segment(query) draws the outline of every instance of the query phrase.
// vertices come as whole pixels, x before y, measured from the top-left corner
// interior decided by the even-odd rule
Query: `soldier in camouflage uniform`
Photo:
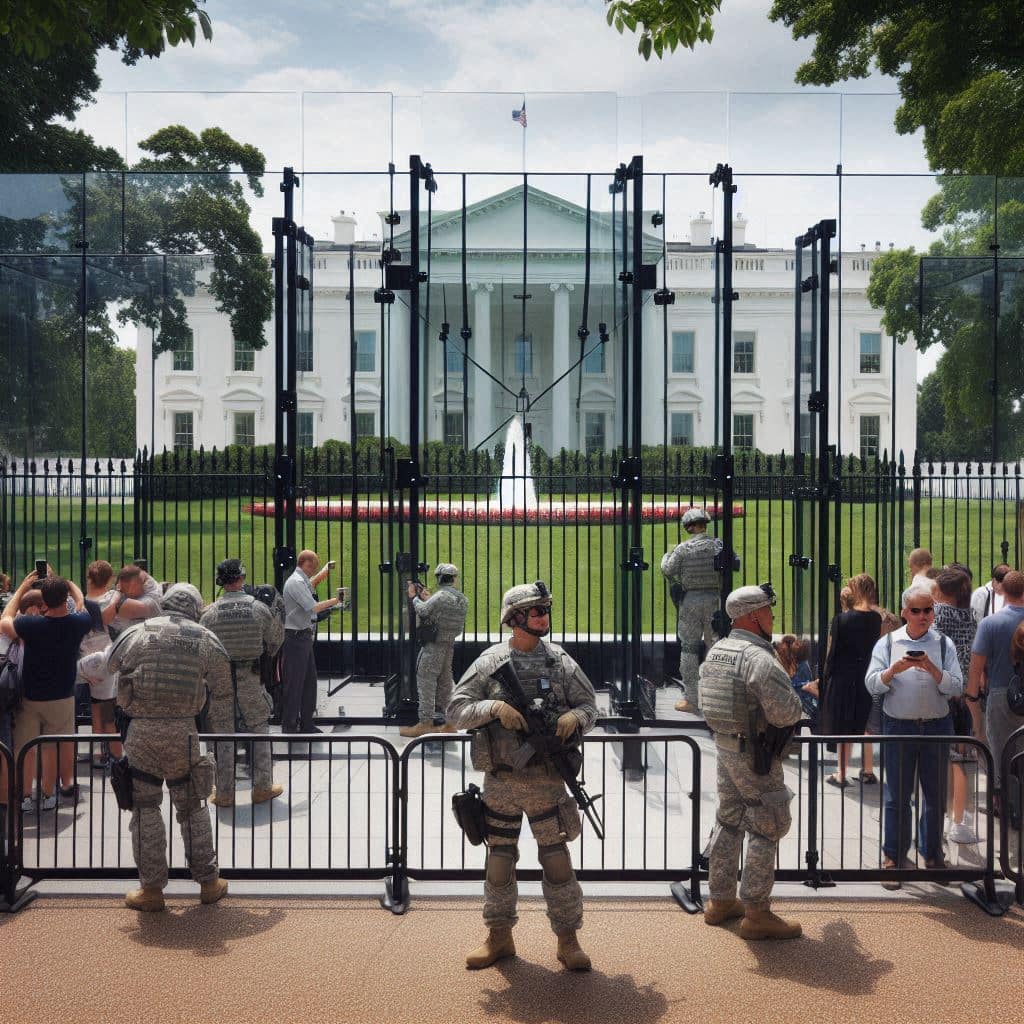
[[[134,857],[139,870],[141,887],[126,894],[126,904],[135,910],[154,911],[164,910],[163,890],[168,880],[167,841],[162,814],[163,782],[167,783],[181,830],[188,865],[195,880],[201,884],[201,902],[214,903],[227,892],[227,883],[219,878],[209,813],[203,802],[212,787],[212,767],[200,754],[195,721],[210,694],[209,721],[214,731],[230,731],[232,724],[232,692],[229,657],[217,637],[198,624],[203,598],[193,585],[181,583],[172,586],[162,600],[162,613],[124,631],[110,647],[106,671],[119,673],[118,702],[131,719],[124,748],[132,769],[134,798],[130,824]]]
[[[429,590],[410,581],[407,590],[408,596],[412,601],[418,625],[432,627],[436,632],[435,639],[423,644],[418,654],[416,667],[419,708],[417,725],[399,729],[400,735],[408,737],[417,737],[435,730],[434,719],[435,711],[439,711],[442,717],[450,699],[454,682],[452,671],[455,639],[463,632],[468,608],[468,599],[454,584],[459,572],[458,567],[450,563],[439,563],[434,571],[439,585],[437,592],[431,595]],[[446,723],[439,729],[443,732],[455,731],[454,727]]]
[[[246,577],[245,567],[238,558],[225,559],[217,565],[216,583],[223,588],[223,596],[203,613],[200,623],[218,637],[230,657],[235,699],[235,723],[244,732],[268,734],[272,700],[262,682],[260,664],[261,655],[275,656],[282,643],[284,636],[283,618],[275,616],[269,607],[243,591]],[[252,804],[269,801],[283,792],[283,787],[273,781],[270,743],[253,743]],[[211,800],[216,806],[229,807],[235,803],[235,743],[217,744],[217,780],[216,793]]]
[[[747,739],[753,720],[759,732],[768,724],[785,728],[800,721],[802,706],[771,644],[774,596],[769,585],[740,587],[728,596],[725,609],[733,623],[730,635],[714,644],[700,670],[699,695],[701,710],[715,736],[719,806],[712,836],[705,853],[709,860],[709,903],[705,910],[705,922],[716,926],[741,916],[740,936],[748,939],[795,938],[801,934],[800,924],[783,920],[770,912],[770,903],[778,843],[790,830],[792,793],[784,783],[781,759],[775,758],[767,775],[754,773]],[[749,837],[740,888],[740,900],[736,900],[737,880],[744,830]]]
[[[515,954],[511,931],[517,921],[517,885],[515,871],[523,813],[527,815],[538,849],[548,916],[558,940],[557,957],[570,970],[588,970],[592,963],[577,941],[576,932],[582,925],[582,892],[574,874],[567,843],[580,835],[580,812],[553,766],[535,756],[523,768],[513,768],[526,724],[521,714],[504,699],[504,690],[492,673],[509,660],[527,696],[542,701],[558,714],[557,735],[566,743],[578,742],[597,720],[595,690],[579,666],[561,647],[544,639],[550,628],[551,595],[543,581],[512,587],[502,600],[502,623],[512,627],[512,637],[486,649],[460,679],[446,713],[455,727],[474,730],[472,745],[473,767],[484,773],[483,796],[487,814],[488,838],[483,917],[490,933],[482,946],[467,956],[467,968],[478,969]]]
[[[674,705],[677,711],[697,713],[697,690],[698,670],[703,640],[708,649],[717,639],[712,617],[719,607],[719,590],[721,579],[715,567],[715,559],[722,550],[722,540],[707,535],[706,528],[710,518],[703,509],[690,508],[683,516],[682,526],[692,536],[662,557],[661,570],[669,582],[682,588],[683,594],[677,605],[677,634],[680,644],[679,671],[683,689],[683,698]]]

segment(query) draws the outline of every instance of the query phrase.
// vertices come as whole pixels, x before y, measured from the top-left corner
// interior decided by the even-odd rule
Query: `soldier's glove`
[[[572,736],[579,728],[579,719],[572,711],[568,711],[560,716],[557,721],[556,730],[557,737],[564,743],[568,743]]]
[[[527,726],[525,720],[518,710],[505,701],[496,700],[492,703],[491,710],[492,715],[499,720],[502,726],[511,731],[526,731]]]

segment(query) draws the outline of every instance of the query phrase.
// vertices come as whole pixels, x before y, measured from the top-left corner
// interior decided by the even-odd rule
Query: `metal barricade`
[[[1001,753],[1001,772],[1003,803],[1000,819],[1000,865],[1003,876],[1014,884],[1014,892],[1017,903],[1024,907],[1024,733],[1024,732],[1023,727],[1010,735]]]
[[[577,876],[581,881],[663,881],[673,883],[673,893],[692,913],[700,908],[701,752],[694,739],[679,730],[625,734],[590,733],[583,741],[584,763],[581,779],[592,797],[602,796],[598,804],[604,821],[605,839],[602,843],[584,819],[582,834],[569,846]],[[467,734],[425,736],[408,744],[401,754],[402,799],[402,846],[406,854],[406,874],[413,880],[483,880],[486,848],[468,845],[451,814],[451,795],[484,778],[469,765]],[[529,829],[524,826],[520,840],[521,860],[516,874],[521,880],[540,881],[540,868],[525,866],[536,862],[536,847]],[[625,771],[611,761],[624,759],[623,749],[631,744],[639,748],[637,761],[626,756],[626,763],[642,765],[642,771]],[[681,757],[681,746],[689,750],[689,758]]]

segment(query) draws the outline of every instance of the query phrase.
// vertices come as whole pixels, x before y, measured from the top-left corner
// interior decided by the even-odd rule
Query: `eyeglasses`
[[[550,613],[550,606],[544,605],[535,605],[530,607],[527,611],[527,616],[534,618],[547,617]]]
[[[909,612],[916,615],[923,614],[929,614],[934,612],[934,606],[928,606],[926,607],[907,607]]]

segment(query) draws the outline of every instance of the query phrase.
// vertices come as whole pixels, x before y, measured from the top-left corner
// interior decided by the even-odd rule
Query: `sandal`
[[[826,782],[831,785],[838,788],[845,788],[851,785],[849,780],[840,778],[838,774],[834,773],[826,777]]]
[[[874,772],[861,770],[858,776],[860,783],[867,785],[874,785],[878,784],[878,779]]]

